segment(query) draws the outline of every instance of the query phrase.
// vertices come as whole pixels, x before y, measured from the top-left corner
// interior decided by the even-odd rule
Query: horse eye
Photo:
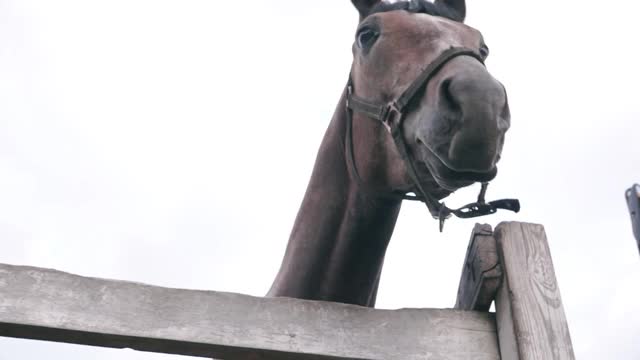
[[[358,31],[357,36],[357,43],[360,48],[367,48],[371,46],[375,42],[379,35],[379,33],[371,28],[367,28],[365,27]]]
[[[487,45],[486,44],[482,44],[479,50],[479,52],[483,59],[486,59],[489,55],[489,49]]]

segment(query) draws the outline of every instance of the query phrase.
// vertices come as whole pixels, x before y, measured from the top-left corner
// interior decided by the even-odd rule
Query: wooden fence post
[[[472,232],[465,259],[462,270],[455,308],[460,310],[489,311],[491,305],[495,298],[503,276],[501,264],[499,262],[496,245],[491,226],[487,224],[476,224]]]
[[[560,294],[544,229],[542,225],[513,222],[508,222],[499,224],[494,233],[504,276],[496,297],[496,313],[499,343],[502,360],[571,360],[575,359]]]

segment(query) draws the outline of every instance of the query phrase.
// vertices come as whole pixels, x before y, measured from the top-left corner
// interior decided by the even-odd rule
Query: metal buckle
[[[402,113],[400,109],[398,109],[397,104],[393,102],[386,105],[384,113],[382,117],[382,123],[390,133],[399,123],[402,117]]]

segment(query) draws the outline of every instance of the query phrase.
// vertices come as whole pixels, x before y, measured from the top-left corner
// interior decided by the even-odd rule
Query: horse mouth
[[[497,175],[497,166],[494,165],[490,170],[481,172],[471,171],[461,171],[452,167],[432,150],[426,146],[421,147],[427,150],[424,154],[423,158],[421,162],[425,167],[439,186],[449,191],[454,191],[460,188],[471,185],[476,182],[488,182],[494,179]]]

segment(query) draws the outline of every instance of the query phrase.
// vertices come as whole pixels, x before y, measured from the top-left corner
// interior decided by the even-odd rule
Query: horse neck
[[[385,253],[400,209],[401,200],[391,200],[367,196],[350,177],[345,157],[344,142],[346,123],[344,93],[320,146],[310,181],[293,227],[281,267],[268,295],[349,303],[367,306],[374,306]]]

